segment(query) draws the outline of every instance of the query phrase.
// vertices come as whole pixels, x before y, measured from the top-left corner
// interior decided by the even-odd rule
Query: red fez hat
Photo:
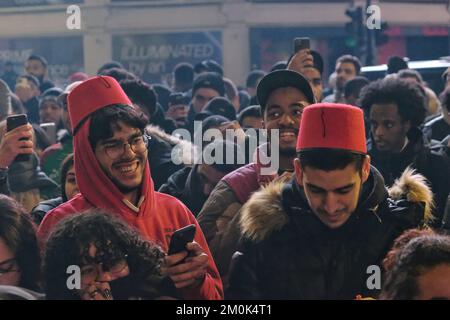
[[[73,89],[68,96],[68,109],[72,126],[74,133],[83,120],[97,110],[115,104],[123,104],[131,106],[131,102],[118,83],[114,78],[107,76],[98,76],[89,79],[83,82]]]
[[[343,104],[321,103],[308,106],[303,111],[297,143],[296,150],[303,151],[321,148],[345,150],[362,154],[367,154],[364,120],[363,112],[360,108]]]

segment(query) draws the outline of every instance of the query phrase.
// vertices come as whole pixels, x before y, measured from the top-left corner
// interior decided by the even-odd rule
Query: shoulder
[[[250,176],[257,176],[257,167],[258,167],[256,163],[250,163],[224,176],[225,177],[221,180],[225,180],[227,182],[231,182],[240,181],[241,179],[245,179]]]
[[[181,214],[185,214],[189,213],[189,209],[178,199],[168,194],[157,192],[155,192],[155,194],[156,206],[162,208],[163,206],[165,210],[173,211],[177,211],[181,213]]]
[[[44,150],[40,158],[41,162],[44,167],[47,163],[48,162],[52,162],[57,160],[63,150],[62,144],[59,142],[52,145],[51,145]]]
[[[228,174],[222,179],[234,193],[241,203],[247,202],[249,195],[260,187],[258,180],[258,176],[257,171],[258,165],[255,163],[251,163],[240,168]]]
[[[409,166],[402,174],[400,178],[396,180],[392,186],[388,189],[390,204],[390,212],[398,213],[398,217],[405,211],[401,208],[411,210],[417,214],[416,218],[422,220],[417,222],[417,224],[428,224],[433,220],[432,209],[434,206],[432,190],[428,184],[427,179]],[[402,215],[406,218],[411,218],[406,215]],[[414,210],[415,207],[418,210]]]
[[[288,222],[288,216],[283,207],[282,192],[285,183],[281,181],[274,181],[253,194],[246,204],[243,206],[240,221],[242,233],[245,237],[255,242],[259,242],[265,239],[275,231],[277,231],[284,227]]]

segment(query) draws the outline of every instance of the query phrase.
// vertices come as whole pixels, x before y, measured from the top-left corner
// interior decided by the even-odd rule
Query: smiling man
[[[242,209],[240,224],[242,237],[240,250],[234,254],[230,272],[229,286],[226,297],[232,299],[353,299],[359,294],[366,296],[377,296],[378,290],[367,286],[368,275],[367,267],[380,264],[382,259],[396,237],[404,230],[424,223],[424,211],[419,199],[409,202],[405,200],[401,207],[389,199],[382,177],[371,165],[366,149],[363,113],[359,108],[347,105],[333,104],[317,104],[305,108],[302,116],[296,149],[295,174],[289,183],[275,182],[254,194]],[[420,177],[412,175],[409,171],[398,184],[398,190],[418,190],[430,192]]]
[[[87,80],[75,88],[68,96],[68,107],[74,136],[75,168],[77,181],[80,193],[72,199],[48,213],[39,228],[38,233],[41,240],[45,241],[49,233],[60,220],[69,215],[92,208],[99,208],[117,215],[140,231],[144,237],[159,244],[167,252],[170,239],[174,231],[190,224],[197,224],[197,230],[194,242],[188,244],[186,250],[166,257],[165,273],[172,279],[175,285],[187,299],[222,299],[222,284],[202,232],[191,212],[178,200],[170,196],[155,192],[148,162],[147,140],[144,129],[148,121],[143,113],[134,108],[116,80],[110,77],[101,76]]]
[[[260,147],[254,157],[254,162],[240,168],[222,178],[210,195],[198,216],[198,220],[205,234],[225,285],[232,255],[235,251],[239,237],[238,224],[240,208],[249,199],[251,194],[256,191],[262,186],[279,177],[291,174],[294,168],[293,163],[296,153],[295,149],[300,121],[303,112],[310,104],[314,103],[314,94],[308,81],[299,73],[291,70],[277,70],[266,75],[259,83],[257,90],[257,96],[261,106],[261,112],[263,119],[263,126],[267,131],[269,140],[278,129],[279,136],[278,146],[274,145],[267,149],[278,151],[279,159],[279,168],[272,175],[264,173],[260,159],[264,156],[264,147]]]

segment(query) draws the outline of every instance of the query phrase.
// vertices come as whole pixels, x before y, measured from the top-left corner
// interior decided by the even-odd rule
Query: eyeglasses
[[[132,138],[126,143],[119,141],[105,144],[104,149],[106,154],[111,160],[115,160],[119,158],[125,154],[125,150],[127,145],[129,146],[131,150],[135,153],[142,153],[146,151],[148,143],[151,137],[145,134],[140,136]]]
[[[82,278],[82,282],[86,284],[96,281],[101,273],[109,273],[114,276],[118,276],[122,274],[128,268],[127,255],[125,255],[124,258],[118,261],[111,266],[107,267],[102,263],[91,264],[83,266],[81,269]]]
[[[16,268],[16,259],[14,258],[3,261],[3,262],[0,263],[0,277],[4,275],[5,274],[13,272],[17,272],[20,271]]]

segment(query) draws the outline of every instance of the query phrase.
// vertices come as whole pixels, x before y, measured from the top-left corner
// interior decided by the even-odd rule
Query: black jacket
[[[41,198],[48,199],[56,197],[59,193],[58,184],[48,177],[41,169],[39,165],[39,161],[36,154],[33,153],[29,158],[29,160],[21,162],[14,161],[9,168],[8,174],[8,178],[10,191],[18,193],[28,191],[32,189],[39,189]]]
[[[371,274],[367,274],[367,268],[372,265],[381,266],[382,260],[397,236],[407,229],[416,227],[424,221],[424,208],[420,202],[413,203],[402,200],[395,201],[389,198],[380,174],[373,167],[368,181],[364,183],[358,207],[344,225],[337,229],[331,229],[322,223],[310,209],[303,191],[294,180],[286,184],[274,183],[255,193],[243,209],[241,221],[242,242],[240,250],[234,254],[231,266],[229,286],[225,298],[232,299],[354,299],[358,294],[375,297],[380,291],[367,288],[367,280]]]
[[[24,107],[25,107],[28,119],[29,122],[38,124],[40,123],[39,106],[39,101],[37,97],[33,97],[33,98],[23,103]]]
[[[172,141],[174,138],[161,130],[160,128],[152,126],[147,126],[147,132],[151,138],[148,145],[148,159],[150,167],[152,179],[154,183],[154,189],[158,190],[163,184],[167,182],[169,177],[176,172],[184,167],[184,163],[175,163],[172,158],[172,152],[177,142]]]
[[[31,215],[34,222],[39,226],[42,221],[47,213],[58,206],[63,203],[62,197],[57,197],[57,198],[46,200],[41,202],[31,211]]]
[[[433,226],[438,227],[440,226],[447,197],[450,191],[450,164],[448,160],[442,153],[443,148],[432,148],[425,146],[423,139],[422,132],[416,128],[412,128],[408,134],[409,143],[402,152],[396,154],[388,153],[381,153],[369,141],[368,152],[371,157],[371,164],[379,170],[385,181],[386,185],[390,186],[394,183],[395,179],[399,178],[405,169],[410,166],[425,177],[429,182],[434,195],[434,200],[436,204],[436,208],[433,212],[436,218],[436,220]]]
[[[205,202],[207,198],[203,193],[200,187],[200,181],[197,174],[196,175],[198,164],[193,167],[186,167],[176,172],[168,178],[168,182],[161,186],[159,192],[165,193],[173,196],[177,198],[185,204],[196,217],[198,215]]]
[[[441,141],[448,135],[450,134],[450,126],[445,120],[442,114],[428,121],[424,126],[423,131],[428,141],[434,140]]]

